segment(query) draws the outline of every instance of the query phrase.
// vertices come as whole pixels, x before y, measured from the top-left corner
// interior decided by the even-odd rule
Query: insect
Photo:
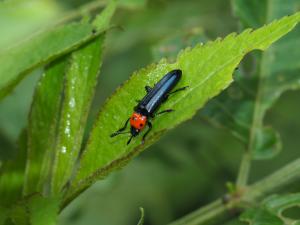
[[[173,109],[169,109],[157,112],[162,103],[166,101],[170,95],[175,93],[179,91],[185,90],[188,86],[183,87],[172,91],[172,90],[176,85],[179,81],[182,75],[182,71],[178,69],[177,70],[173,70],[169,72],[152,88],[149,86],[145,86],[146,91],[147,93],[142,100],[138,101],[138,104],[134,107],[134,111],[131,117],[127,119],[123,127],[111,135],[112,138],[120,134],[131,133],[131,136],[127,143],[127,146],[131,142],[132,138],[137,136],[147,125],[148,129],[144,135],[143,134],[142,143],[144,143],[146,137],[152,129],[152,124],[148,119],[153,118],[157,115],[174,111]],[[130,123],[130,131],[124,131],[127,127],[129,121]]]

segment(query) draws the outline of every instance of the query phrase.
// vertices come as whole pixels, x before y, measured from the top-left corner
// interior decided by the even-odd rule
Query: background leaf
[[[42,1],[30,0],[26,1],[16,0],[12,0],[8,1],[0,1],[0,23],[1,31],[0,44],[0,52],[3,50],[15,45],[23,40],[25,36],[29,36],[33,34],[38,29],[45,29],[46,26],[49,26],[49,21],[52,21],[56,18],[61,14],[61,10],[58,3],[57,5],[55,1]],[[22,17],[22,22],[20,22],[20,17]]]
[[[250,151],[254,159],[264,159],[273,157],[281,150],[281,142],[278,133],[269,127],[264,127],[263,122],[266,111],[270,108],[282,93],[288,90],[299,88],[299,78],[300,66],[298,58],[300,53],[294,47],[300,40],[299,36],[300,32],[299,26],[295,31],[288,35],[273,46],[267,52],[253,54],[249,56],[236,75],[236,83],[220,96],[211,101],[205,109],[205,115],[212,123],[222,127],[226,127],[240,140],[247,146],[247,151]],[[298,10],[300,5],[299,1],[293,0],[288,3],[276,0],[272,1],[246,1],[234,0],[233,5],[234,11],[241,20],[244,27],[258,27],[273,20],[294,12]]]
[[[280,195],[275,195],[268,198],[264,200],[261,206],[249,209],[241,215],[240,219],[247,222],[252,225],[266,225],[271,224],[269,225],[298,224],[300,221],[300,219],[295,219],[285,216],[284,213],[287,210],[295,206],[299,207],[300,202],[300,196],[299,192],[294,194]],[[299,214],[299,208],[298,209]]]
[[[26,162],[27,144],[27,135],[26,131],[23,131],[19,138],[17,151],[15,155],[11,159],[4,162],[0,169],[0,206],[8,207],[19,199],[22,195],[22,189],[24,182],[24,171]]]
[[[0,69],[0,98],[2,98],[9,93],[12,89],[28,72],[37,67],[53,60],[56,58],[73,50],[92,39],[107,29],[108,22],[114,13],[115,3],[113,0],[112,3],[103,14],[103,19],[96,18],[100,21],[95,21],[93,25],[86,20],[79,23],[74,23],[56,28],[49,31],[43,32],[27,40],[12,48],[0,53],[0,64],[2,65]]]
[[[218,40],[209,43],[203,46],[199,45],[192,49],[188,49],[179,54],[176,62],[172,63],[168,63],[164,60],[157,64],[148,67],[135,73],[127,83],[122,86],[107,102],[100,113],[95,126],[90,136],[88,144],[80,161],[80,167],[72,184],[72,188],[69,195],[73,196],[84,189],[100,177],[102,177],[113,169],[122,165],[137,153],[152,143],[160,137],[162,133],[183,121],[192,117],[197,109],[199,109],[206,101],[219,93],[220,91],[228,86],[232,80],[231,75],[235,68],[246,53],[255,49],[259,49],[264,50],[273,42],[292,29],[300,18],[298,13],[291,17],[287,17],[255,31],[247,30],[237,36],[233,34],[228,36],[223,40]],[[175,112],[167,116],[156,118],[152,133],[145,145],[140,145],[140,138],[136,138],[131,145],[126,146],[126,141],[129,137],[120,137],[113,139],[109,137],[111,133],[118,129],[130,115],[132,111],[132,106],[135,105],[135,100],[140,98],[145,94],[143,86],[148,85],[152,86],[168,71],[179,68],[183,71],[183,76],[179,86],[190,86],[188,90],[173,97],[162,107],[163,109],[172,108],[176,109]],[[110,121],[114,121],[113,125]]]
[[[177,55],[180,51],[180,50],[185,48],[189,46],[189,47],[193,47],[198,44],[200,43],[204,43],[208,41],[208,39],[204,33],[203,29],[199,27],[193,27],[193,28],[176,33],[172,33],[167,37],[162,40],[161,40],[152,47],[152,54],[155,61],[156,61],[162,58],[166,58],[171,61],[175,61]]]

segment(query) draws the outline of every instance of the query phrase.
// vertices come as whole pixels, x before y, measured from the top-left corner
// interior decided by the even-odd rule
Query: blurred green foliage
[[[201,112],[191,120],[181,125],[177,129],[170,132],[157,143],[151,147],[122,170],[111,174],[106,180],[98,182],[81,195],[61,213],[59,224],[69,225],[102,224],[115,225],[136,224],[140,216],[139,207],[145,208],[145,224],[165,224],[192,211],[222,195],[226,190],[224,183],[235,180],[244,146],[225,130],[216,128],[204,120]],[[240,22],[232,12],[231,1],[227,0],[204,1],[194,0],[149,0],[144,7],[119,9],[114,19],[113,23],[122,27],[110,30],[107,37],[105,57],[90,115],[88,119],[89,128],[91,128],[100,107],[117,86],[128,78],[133,71],[157,60],[157,47],[171,40],[182,42],[181,31],[187,35],[182,39],[188,43],[195,43],[188,39],[190,33],[201,36],[201,42],[238,30]],[[70,10],[75,9],[88,1],[59,1],[51,0],[43,1],[31,0],[27,1],[7,0],[0,9],[0,51],[25,39],[36,31],[53,23],[55,18],[63,17]],[[299,156],[299,134],[300,120],[299,91],[290,91],[282,95],[278,102],[265,115],[265,124],[271,124],[281,134],[283,151],[269,163],[265,161],[255,161],[251,174],[251,181],[257,180]],[[17,137],[26,125],[34,87],[41,70],[35,70],[33,75],[23,80],[10,96],[0,102],[0,163],[15,154]],[[299,191],[300,185],[289,187],[294,191]],[[260,24],[264,20],[259,19],[253,24]],[[239,224],[241,222],[233,221],[227,224]]]

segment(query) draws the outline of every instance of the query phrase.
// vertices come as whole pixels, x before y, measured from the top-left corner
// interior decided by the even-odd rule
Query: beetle
[[[147,125],[148,129],[144,135],[143,134],[142,143],[144,143],[146,137],[152,129],[152,124],[149,120],[157,115],[174,111],[173,109],[169,109],[157,112],[162,103],[166,101],[170,95],[175,93],[179,91],[185,90],[188,86],[183,87],[172,91],[173,89],[179,81],[182,75],[182,71],[178,69],[169,72],[165,75],[163,77],[159,82],[155,84],[153,88],[149,86],[144,86],[147,93],[142,100],[138,101],[138,104],[134,107],[134,111],[131,117],[127,119],[123,127],[118,130],[109,136],[114,137],[120,134],[131,133],[131,137],[127,142],[127,146],[131,142],[132,138],[137,136]],[[123,132],[127,127],[129,121],[130,123],[130,131]]]

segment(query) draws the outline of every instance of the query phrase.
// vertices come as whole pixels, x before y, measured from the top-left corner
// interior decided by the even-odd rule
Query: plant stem
[[[171,225],[184,225],[182,224],[188,225],[192,225],[197,224],[206,223],[211,220],[225,214],[227,210],[225,206],[222,202],[222,200],[217,200],[193,212],[170,224]]]
[[[300,157],[292,162],[263,179],[251,185],[248,191],[245,196],[245,199],[259,200],[267,195],[275,192],[289,186],[289,185],[295,181],[300,180]]]
[[[278,190],[283,189],[288,186],[295,181],[300,180],[300,158],[299,158],[261,180],[248,187],[242,195],[237,198],[233,198],[228,201],[225,205],[221,199],[215,201],[173,222],[169,225],[195,225],[206,224],[212,221],[215,221],[227,215],[228,213],[228,209],[239,208],[247,203],[255,202],[259,201]]]
[[[239,171],[236,183],[237,187],[241,187],[246,186],[250,172],[251,164],[251,153],[248,151],[244,153],[243,157],[241,162]]]

